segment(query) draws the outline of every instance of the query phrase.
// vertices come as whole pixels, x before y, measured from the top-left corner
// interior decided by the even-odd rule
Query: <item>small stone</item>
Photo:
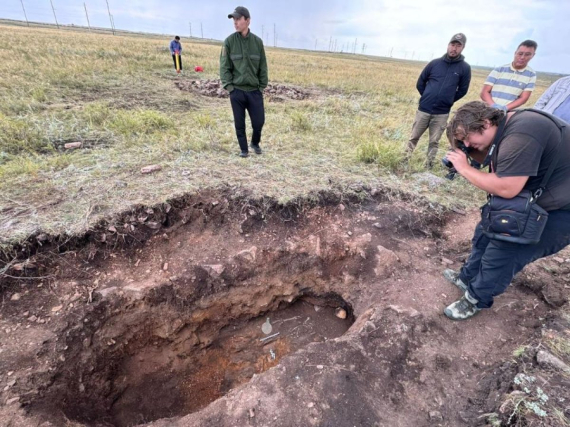
[[[383,225],[379,223],[374,223],[373,226],[378,229],[382,229],[383,227]]]
[[[313,402],[309,402],[307,405],[308,408],[312,408],[314,407],[314,403]]]
[[[564,263],[564,259],[559,257],[555,257],[551,258],[554,259],[552,260],[560,264]]]
[[[11,404],[19,402],[20,398],[21,397],[15,397],[10,399],[9,398],[6,402],[6,405],[11,405]]]
[[[64,144],[64,148],[67,149],[72,149],[81,148],[82,146],[82,142],[71,142],[73,143],[68,143]]]
[[[543,368],[554,368],[554,369],[570,373],[570,367],[564,363],[564,362],[553,355],[545,351],[539,351],[537,354],[537,361],[539,365]]]
[[[352,236],[353,233],[350,231],[348,231],[347,234],[348,236]]]
[[[141,173],[144,174],[149,174],[158,171],[159,171],[163,168],[159,165],[154,164],[156,165],[151,165],[141,168]]]
[[[317,367],[316,365],[317,369],[321,370],[324,369],[324,365],[317,365]]]
[[[341,319],[346,319],[347,315],[347,314],[346,310],[343,309],[339,307],[335,311],[336,318],[337,317]]]
[[[11,296],[11,300],[13,301],[17,301],[21,299],[21,294],[19,293],[15,293]]]
[[[10,381],[7,384],[7,386],[8,388],[14,386],[16,384],[17,380],[15,379]]]
[[[340,204],[339,207],[340,211],[342,212],[347,208],[342,204]]]
[[[165,262],[162,269],[164,270],[162,271],[167,271],[169,266],[168,262]]]
[[[443,417],[441,413],[438,411],[430,411],[429,414],[429,419],[433,421],[443,421]]]
[[[322,307],[315,305],[314,308],[315,312],[317,312],[321,311]]]
[[[31,322],[35,322],[39,319],[34,315],[33,315],[31,316],[30,316],[27,320]]]
[[[441,258],[442,264],[446,265],[450,265],[454,264],[454,261],[451,260],[447,258],[443,257]]]
[[[50,310],[54,313],[55,313],[59,311],[63,308],[63,305],[59,305],[54,307]]]
[[[255,416],[255,412],[253,408],[252,407],[249,411],[249,416],[250,418],[254,418]]]

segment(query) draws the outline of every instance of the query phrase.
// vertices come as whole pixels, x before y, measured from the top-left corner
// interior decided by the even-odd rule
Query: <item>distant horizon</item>
[[[372,56],[427,62],[443,55],[452,35],[461,32],[468,37],[463,53],[470,66],[494,68],[511,62],[517,47],[523,40],[530,39],[538,43],[537,53],[529,65],[532,69],[547,73],[570,75],[570,52],[559,47],[560,40],[570,39],[570,29],[565,20],[570,14],[570,3],[556,0],[505,0],[499,3],[489,0],[460,0],[450,3],[446,0],[433,0],[426,2],[415,0],[400,0],[397,4],[388,0],[355,0],[349,3],[339,0],[294,0],[265,2],[261,0],[250,0],[245,5],[251,12],[251,31],[263,39],[266,46],[270,46],[326,52],[330,51],[366,54]],[[0,7],[0,18],[22,22],[28,21],[48,25],[58,23],[63,26],[93,27],[106,28],[113,26],[124,31],[153,34],[222,40],[234,31],[233,24],[228,15],[236,6],[235,1],[217,0],[215,5],[203,1],[189,0],[173,3],[156,0],[134,0],[124,3],[113,0],[5,0]]]
[[[89,28],[105,33],[112,34],[113,29],[109,27],[104,27],[94,26],[88,27],[83,25],[71,24],[59,24],[59,26],[71,29],[77,28],[89,32]],[[171,38],[175,36],[165,33],[150,32],[131,30],[127,30],[115,27],[115,31],[125,34],[134,34],[162,36]],[[331,53],[353,55],[355,54],[348,52],[321,50],[316,50],[308,48],[277,46],[278,49],[300,50],[310,52]],[[409,59],[364,53],[364,54],[356,52],[356,56],[366,56],[380,58],[394,59],[403,61],[428,63],[430,60]],[[37,28],[42,28],[42,26],[53,27],[57,29],[56,23],[35,21],[27,21],[33,26]],[[221,44],[223,39],[193,37],[180,35],[181,39],[192,40],[197,40],[214,41]],[[0,25],[4,22],[20,23],[22,27],[27,27],[27,22],[22,20],[3,18],[0,17]],[[532,68],[538,73],[563,77],[570,74],[540,70]],[[470,64],[471,67],[481,69],[492,70],[495,66],[479,65]],[[274,48],[270,44],[265,47]]]

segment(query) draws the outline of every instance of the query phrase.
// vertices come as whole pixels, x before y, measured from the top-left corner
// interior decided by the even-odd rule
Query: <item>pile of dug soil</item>
[[[181,81],[176,81],[175,84],[180,90],[185,91],[198,93],[204,96],[222,98],[227,98],[229,94],[222,86],[220,80],[216,80],[210,79],[202,80]],[[263,91],[266,97],[269,101],[281,102],[287,99],[294,100],[303,100],[309,98],[310,94],[309,92],[303,89],[281,84],[269,84],[267,88]]]

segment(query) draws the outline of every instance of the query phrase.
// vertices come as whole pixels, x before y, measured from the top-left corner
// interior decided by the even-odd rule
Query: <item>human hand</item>
[[[459,174],[463,175],[463,171],[470,167],[467,157],[465,153],[459,149],[455,149],[447,152],[446,158],[452,163],[454,168],[456,169]]]

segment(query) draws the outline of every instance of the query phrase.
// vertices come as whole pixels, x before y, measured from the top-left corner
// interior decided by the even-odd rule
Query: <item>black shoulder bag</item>
[[[518,195],[510,199],[506,199],[501,197],[489,194],[487,203],[481,209],[482,218],[481,223],[485,235],[492,239],[521,244],[535,244],[539,242],[548,218],[548,212],[537,204],[537,200],[542,194],[558,162],[558,156],[552,163],[541,182],[539,188],[533,192],[524,188]],[[490,150],[490,154],[494,154],[495,162],[498,155],[498,146],[505,126],[506,118],[499,125],[498,130]],[[547,113],[540,110],[529,109],[521,111],[532,111],[548,117],[557,125],[561,132],[561,137],[556,149],[562,144],[563,132],[566,127],[565,123]]]

